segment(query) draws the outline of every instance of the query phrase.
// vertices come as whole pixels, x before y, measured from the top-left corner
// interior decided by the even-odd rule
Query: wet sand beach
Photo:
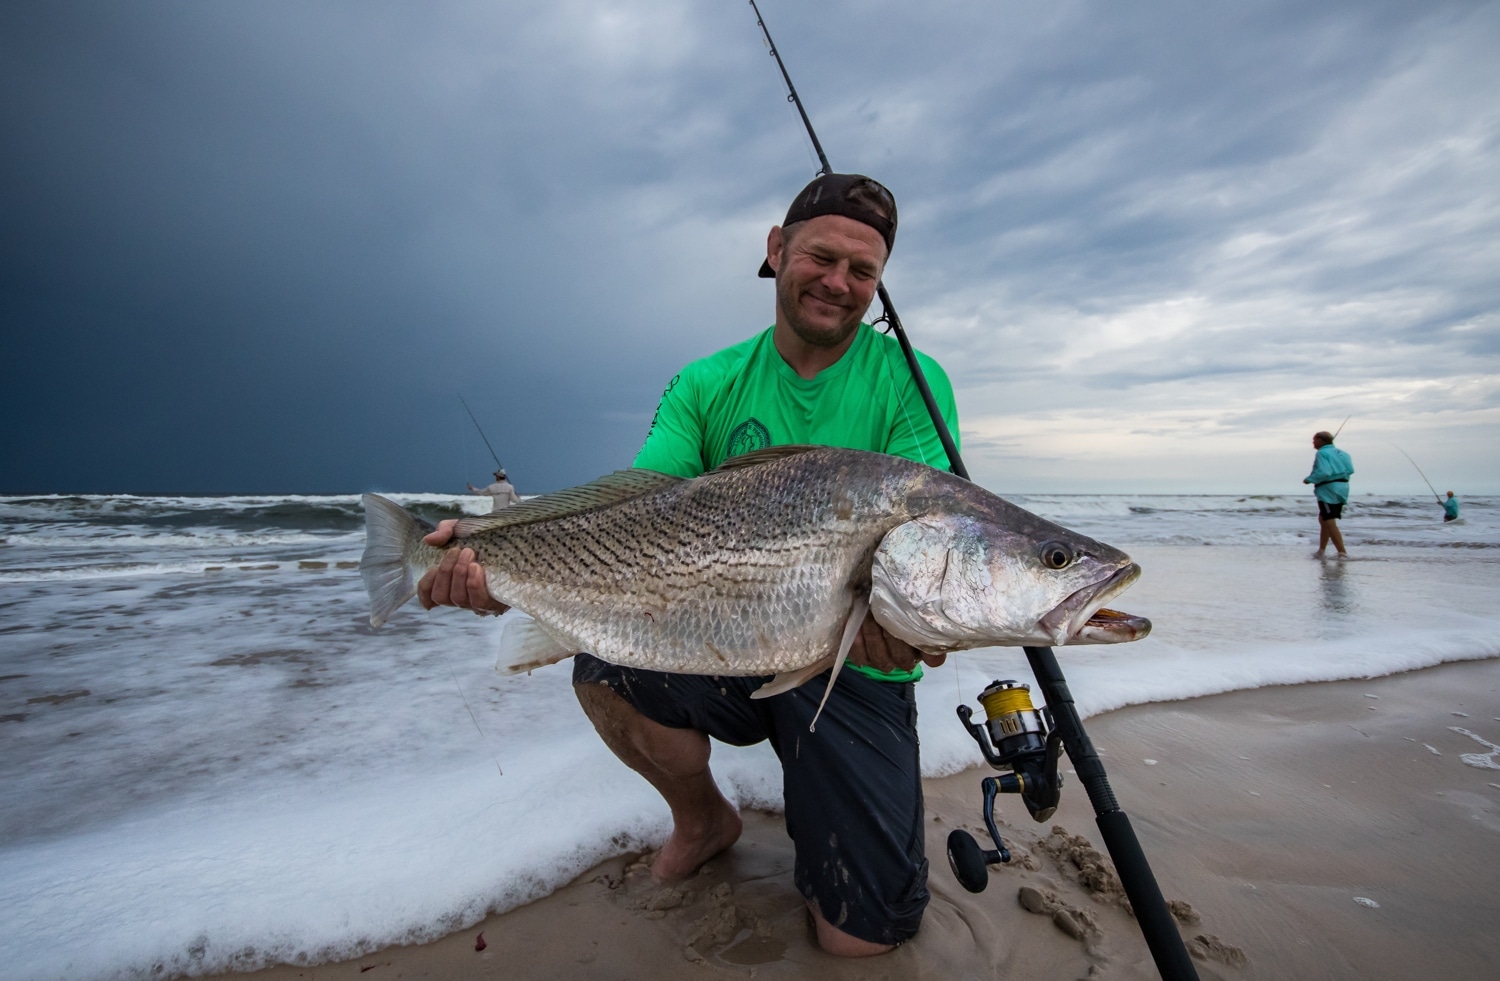
[[[1500,659],[1458,663],[1377,679],[1268,688],[1122,709],[1086,721],[1123,809],[1129,814],[1203,978],[1488,979],[1500,957]],[[1016,860],[993,870],[987,891],[971,895],[956,883],[943,855],[944,839],[955,826],[984,835],[979,784],[987,769],[926,782],[931,902],[920,936],[888,956],[845,962],[820,953],[791,880],[792,851],[778,815],[747,811],[743,840],[697,876],[670,888],[651,883],[642,854],[622,855],[596,866],[547,898],[461,929],[432,944],[390,947],[340,963],[221,976],[241,981],[517,978],[696,979],[715,977],[866,979],[928,978],[1125,979],[1157,977],[1149,953],[1110,876],[1093,868],[1102,847],[1087,798],[1075,779],[1065,786],[1062,806],[1046,824],[1033,824],[1017,798],[1000,798],[1000,827]]]

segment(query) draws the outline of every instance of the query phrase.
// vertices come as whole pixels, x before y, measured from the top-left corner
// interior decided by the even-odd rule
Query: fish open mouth
[[[1151,621],[1146,618],[1109,609],[1101,608],[1092,614],[1068,641],[1069,646],[1092,644],[1109,644],[1129,642],[1141,639],[1148,635],[1152,628]]]
[[[1073,643],[1116,643],[1139,639],[1149,633],[1151,626],[1148,619],[1104,609],[1106,603],[1130,586],[1142,574],[1139,565],[1132,563],[1104,580],[1078,590],[1041,619],[1039,626],[1051,635],[1053,647]]]

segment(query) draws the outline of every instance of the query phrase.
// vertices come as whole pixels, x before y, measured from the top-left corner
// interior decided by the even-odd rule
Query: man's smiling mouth
[[[805,294],[806,299],[812,301],[817,306],[841,313],[847,311],[847,305],[833,301],[827,300],[810,293]]]

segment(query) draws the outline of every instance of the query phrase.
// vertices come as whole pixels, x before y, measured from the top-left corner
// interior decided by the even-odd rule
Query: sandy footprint
[[[1120,908],[1133,917],[1134,912],[1111,862],[1083,836],[1071,834],[1057,824],[1048,836],[1039,840],[1034,847],[1051,857],[1067,880],[1081,887],[1094,902]],[[1056,893],[1029,886],[1021,887],[1018,898],[1022,906],[1033,913],[1050,916],[1059,929],[1083,943],[1091,955],[1099,951],[1101,937],[1100,921],[1093,914],[1070,905]],[[1234,967],[1246,966],[1248,958],[1242,949],[1209,934],[1199,934],[1185,943],[1190,955],[1203,960],[1212,960]],[[1196,909],[1185,900],[1167,900],[1168,910],[1176,922],[1183,927],[1198,926],[1202,918]]]
[[[1028,885],[1018,889],[1018,900],[1021,906],[1029,912],[1050,917],[1057,928],[1074,939],[1087,943],[1091,938],[1099,936],[1101,932],[1097,919],[1092,913],[1066,903],[1056,893]]]
[[[781,959],[786,953],[787,943],[775,935],[772,925],[751,909],[736,903],[733,887],[727,882],[716,885],[706,894],[703,913],[696,919],[684,940],[683,956],[693,963],[713,961],[721,965],[740,967],[771,963]]]
[[[1083,836],[1070,834],[1061,825],[1054,825],[1049,835],[1038,842],[1038,847],[1054,859],[1069,879],[1082,885],[1091,898],[1103,903],[1130,908],[1122,885],[1109,860],[1102,854]]]

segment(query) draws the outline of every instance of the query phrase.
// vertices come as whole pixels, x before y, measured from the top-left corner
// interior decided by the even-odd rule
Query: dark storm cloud
[[[558,2],[554,3],[48,3],[0,9],[0,121],[9,137],[0,162],[0,310],[5,336],[1,490],[261,490],[454,489],[490,467],[455,394],[467,396],[524,492],[565,486],[629,462],[663,385],[677,367],[769,323],[772,295],[753,275],[767,230],[816,165],[743,4]],[[998,487],[1132,479],[1131,468],[1193,480],[1208,440],[1234,433],[1248,473],[1285,464],[1267,448],[1318,410],[1431,419],[1494,443],[1497,349],[1497,17],[1491,4],[1265,3],[1212,8],[1186,3],[768,3],[762,7],[836,168],[874,173],[898,193],[903,227],[887,280],[917,343],[947,363],[959,390],[972,466]]]

